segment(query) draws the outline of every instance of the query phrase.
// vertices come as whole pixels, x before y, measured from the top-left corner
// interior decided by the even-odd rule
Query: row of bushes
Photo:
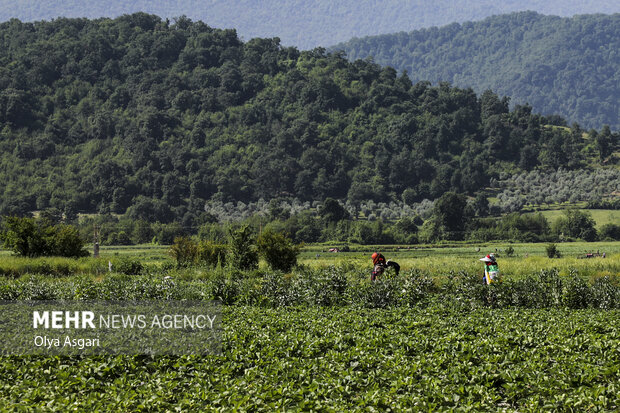
[[[403,276],[388,276],[375,282],[370,282],[365,271],[358,271],[348,275],[340,269],[332,267],[327,269],[306,271],[287,277],[274,273],[267,274],[261,279],[237,279],[218,277],[210,280],[212,297],[229,304],[280,306],[301,305],[356,305],[373,308],[424,305],[437,302],[441,305],[462,305],[473,308],[484,306],[499,308],[515,307],[526,308],[566,307],[571,308],[620,308],[620,287],[617,279],[602,276],[590,284],[575,272],[561,278],[557,270],[544,271],[522,278],[485,286],[478,275],[461,272],[451,275],[441,283],[425,274],[413,271]]]
[[[268,229],[257,235],[250,226],[245,225],[239,228],[230,228],[226,244],[220,244],[210,241],[197,241],[188,237],[177,237],[170,249],[171,255],[175,258],[178,267],[189,267],[197,265],[214,267],[228,263],[230,267],[242,270],[250,270],[258,268],[259,255],[263,257],[271,269],[286,272],[290,271],[297,263],[297,257],[301,249],[301,245],[296,245],[286,236],[282,233]]]
[[[471,308],[485,307],[506,308],[533,308],[564,307],[571,308],[620,308],[620,289],[618,277],[600,277],[589,283],[573,271],[569,276],[560,276],[557,270],[544,271],[521,278],[485,286],[478,275],[463,272],[451,274],[443,280],[434,279],[423,273],[413,271],[397,277],[389,273],[380,281],[370,282],[367,271],[349,267],[329,267],[321,269],[303,268],[293,274],[274,272],[263,273],[256,271],[245,273],[235,271],[217,270],[210,279],[186,281],[159,276],[139,276],[113,275],[98,282],[89,277],[76,277],[61,281],[34,277],[16,280],[6,280],[0,283],[0,300],[48,300],[61,299],[96,300],[133,300],[148,299],[219,300],[228,305],[251,305],[272,307],[308,305],[315,306],[337,306],[348,305],[372,308],[437,304],[446,306],[455,305]]]

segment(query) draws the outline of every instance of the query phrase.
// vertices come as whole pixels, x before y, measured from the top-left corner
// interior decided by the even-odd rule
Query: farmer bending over
[[[374,252],[371,257],[373,264],[373,270],[371,273],[371,280],[374,281],[376,280],[378,276],[382,275],[387,268],[390,267],[394,268],[396,275],[398,275],[400,270],[400,266],[395,262],[390,260],[386,261],[385,257],[380,253]]]

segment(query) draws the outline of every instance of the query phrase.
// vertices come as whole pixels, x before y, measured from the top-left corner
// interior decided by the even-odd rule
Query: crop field
[[[558,245],[564,257],[552,260],[545,256],[545,244],[460,245],[442,246],[349,246],[350,252],[329,253],[325,251],[339,245],[311,245],[302,250],[301,267],[286,275],[268,270],[263,262],[258,270],[240,274],[227,268],[176,268],[165,248],[150,246],[102,248],[100,259],[22,258],[0,255],[0,300],[220,300],[223,304],[223,350],[221,355],[197,356],[0,356],[0,411],[50,411],[232,411],[496,411],[519,412],[558,411],[620,411],[620,243],[569,243]],[[389,274],[375,284],[369,281],[369,253],[379,250],[402,265],[401,276]],[[504,281],[486,287],[480,283],[481,264],[477,259],[496,248]],[[587,251],[607,252],[605,258],[578,259]],[[506,257],[505,248],[514,247],[514,257]]]
[[[620,327],[618,310],[547,311],[485,310],[466,313],[438,308],[414,309],[365,310],[350,308],[267,309],[246,307],[230,308],[226,313],[225,349],[221,356],[198,357],[11,357],[0,359],[0,404],[7,410],[28,408],[61,411],[78,409],[129,411],[246,410],[263,411],[286,410],[400,410],[433,411],[453,409],[468,411],[617,411],[620,406]]]

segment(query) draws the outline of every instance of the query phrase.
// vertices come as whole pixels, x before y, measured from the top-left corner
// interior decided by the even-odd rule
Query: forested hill
[[[246,39],[257,37],[280,37],[284,45],[307,49],[319,46],[328,46],[356,37],[413,30],[420,28],[481,19],[493,15],[525,10],[532,10],[545,14],[568,16],[589,13],[620,13],[620,3],[616,0],[458,0],[437,0],[430,2],[426,0],[311,0],[157,0],[17,0],[0,0],[0,21],[17,18],[23,21],[48,20],[59,17],[113,17],[140,11],[154,14],[172,19],[183,14],[194,20],[201,20],[216,28],[236,28],[241,36]]]
[[[487,18],[479,22],[449,25],[444,27],[356,39],[334,47],[335,51],[343,49],[352,60],[372,56],[377,63],[408,71],[413,80],[447,81],[459,87],[472,87],[479,93],[489,88],[501,95],[511,96],[513,103],[530,103],[537,112],[544,114],[558,113],[588,128],[609,124],[614,129],[620,128],[620,14],[606,15],[584,15],[567,18],[544,16],[531,11]]]
[[[45,23],[22,23],[15,19],[0,26],[0,214],[19,214],[51,207],[72,211],[129,213],[146,219],[168,221],[201,212],[206,200],[245,201],[283,197],[317,201],[330,197],[353,201],[405,199],[409,202],[441,196],[446,190],[474,193],[502,171],[567,168],[615,162],[612,153],[619,137],[607,128],[587,135],[578,127],[551,127],[548,123],[562,123],[562,119],[548,119],[532,113],[529,106],[518,106],[509,113],[507,100],[488,92],[478,96],[471,90],[413,82],[407,77],[368,61],[349,62],[344,56],[319,49],[305,52],[279,46],[278,39],[255,39],[242,43],[234,31],[212,29],[203,23],[180,19],[173,25],[153,15],[133,14],[112,20],[61,19]]]

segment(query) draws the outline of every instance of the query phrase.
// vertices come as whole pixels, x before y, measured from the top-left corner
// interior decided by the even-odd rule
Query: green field
[[[557,269],[565,276],[571,269],[578,270],[584,276],[599,276],[620,274],[620,242],[573,242],[557,244],[558,248],[562,255],[560,259],[547,259],[545,248],[548,244],[516,243],[461,244],[400,246],[396,245],[381,245],[373,246],[349,245],[350,252],[329,252],[330,248],[344,246],[339,243],[327,243],[304,246],[300,255],[299,264],[313,268],[319,268],[331,265],[349,265],[370,270],[371,264],[370,255],[376,251],[382,252],[387,258],[399,262],[403,271],[418,270],[439,277],[451,272],[464,271],[475,273],[482,273],[482,265],[478,259],[493,251],[498,258],[502,273],[507,277],[528,275],[541,270]],[[52,273],[47,268],[61,267],[59,273],[68,275],[80,273],[87,274],[108,272],[108,260],[114,263],[114,268],[124,260],[138,261],[145,266],[158,270],[175,266],[166,246],[149,245],[101,247],[99,261],[92,258],[82,258],[78,260],[63,258],[46,258],[28,259],[12,256],[10,252],[5,250],[0,252],[0,274],[12,274],[23,275],[31,273]],[[192,278],[208,277],[210,272],[207,268],[183,274]],[[605,258],[599,257],[588,259],[582,259],[588,252],[605,254]],[[514,250],[513,256],[508,257],[505,252],[511,246]],[[260,269],[267,271],[269,267],[261,260]]]
[[[240,274],[227,268],[176,268],[165,246],[103,247],[100,259],[22,258],[0,254],[0,300],[223,300],[223,354],[211,356],[0,356],[0,410],[5,411],[319,411],[616,411],[620,410],[620,242],[559,244],[563,257],[551,260],[545,256],[545,244],[510,244],[415,246],[349,246],[351,252],[327,253],[332,244],[305,246],[300,258],[301,267],[288,274],[271,272],[262,261],[259,270]],[[370,254],[377,249],[401,264],[401,276],[387,274],[375,284],[369,280]],[[504,280],[489,287],[480,284],[481,264],[478,259],[496,248]],[[578,259],[586,251],[605,251],[606,258]],[[515,257],[504,256],[508,245],[515,249]],[[113,273],[108,272],[108,261],[113,262]]]
[[[498,257],[502,273],[507,276],[517,276],[534,273],[538,270],[556,268],[565,274],[571,269],[577,269],[584,274],[595,275],[620,274],[620,242],[605,242],[591,243],[578,242],[559,244],[558,248],[563,255],[562,259],[549,259],[546,255],[546,244],[515,244],[501,243],[439,247],[435,246],[418,246],[414,247],[392,246],[351,246],[352,252],[329,253],[329,247],[323,246],[306,247],[303,252],[301,262],[314,267],[345,262],[360,266],[370,266],[370,256],[375,251],[380,251],[389,259],[397,261],[403,270],[415,269],[425,271],[438,276],[450,272],[463,270],[471,272],[482,272],[482,265],[478,259],[491,252]],[[583,259],[587,252],[605,253],[606,257]],[[505,252],[508,247],[512,247],[515,254],[509,258]]]
[[[535,412],[540,411],[617,411],[620,407],[620,328],[618,311],[516,310],[487,310],[464,312],[438,308],[417,309],[363,310],[352,308],[265,309],[244,307],[230,308],[225,317],[225,347],[222,356],[196,357],[12,357],[0,359],[0,403],[4,410],[31,410],[60,411],[74,410],[151,411],[391,411],[442,411],[446,410]]]

